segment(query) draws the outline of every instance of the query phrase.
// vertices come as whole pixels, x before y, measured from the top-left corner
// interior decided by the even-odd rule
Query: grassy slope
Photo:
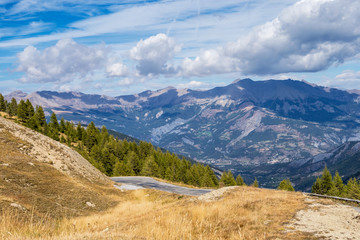
[[[19,204],[25,208],[24,212],[39,216],[49,215],[52,217],[77,216],[104,210],[116,204],[117,203],[106,196],[112,192],[111,185],[91,184],[87,180],[76,179],[62,173],[57,170],[50,164],[37,161],[31,157],[18,151],[19,148],[25,148],[29,144],[13,136],[8,132],[1,132],[0,143],[0,202],[1,210],[12,209],[11,203],[15,203]],[[95,203],[95,207],[86,206],[86,202]]]
[[[194,197],[183,196],[151,190],[142,190],[123,192],[114,189],[111,185],[101,183],[90,183],[87,179],[83,179],[62,173],[48,162],[40,162],[24,152],[31,148],[31,144],[13,136],[11,132],[1,130],[0,137],[0,239],[156,239],[267,239],[271,238],[290,239],[309,239],[309,236],[301,233],[284,233],[284,225],[291,219],[298,210],[305,207],[304,198],[301,194],[247,187],[240,187],[225,194],[224,198],[210,202],[203,202]],[[11,206],[12,203],[20,204],[24,209]],[[87,206],[86,202],[94,203],[95,207]]]
[[[298,210],[305,208],[304,198],[302,194],[260,189],[249,187],[238,187],[233,190],[224,194],[222,198],[209,202],[201,201],[194,197],[183,196],[151,190],[141,190],[124,192],[117,206],[104,212],[88,216],[68,219],[58,222],[57,227],[53,227],[49,222],[44,225],[35,225],[29,232],[29,224],[16,231],[10,228],[11,237],[8,229],[4,229],[6,225],[6,218],[3,218],[3,222],[0,226],[0,236],[6,236],[10,239],[26,238],[41,235],[41,239],[167,239],[280,239],[314,239],[310,235],[298,232],[287,232],[283,224],[287,224]]]

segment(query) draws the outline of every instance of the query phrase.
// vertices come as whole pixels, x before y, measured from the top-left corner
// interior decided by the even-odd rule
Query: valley
[[[244,78],[224,87],[219,87],[204,91],[185,89],[176,89],[171,87],[152,92],[148,91],[133,95],[113,97],[101,95],[89,95],[73,92],[52,92],[46,91],[27,94],[15,92],[7,96],[8,100],[13,97],[17,99],[30,99],[32,103],[44,106],[47,111],[53,111],[67,120],[76,122],[80,121],[85,125],[92,121],[98,126],[105,125],[111,129],[154,144],[202,163],[209,164],[222,170],[229,169],[236,174],[241,173],[249,184],[256,175],[261,179],[260,184],[265,187],[276,187],[279,181],[289,176],[299,190],[310,187],[297,177],[293,177],[292,163],[306,162],[318,155],[331,151],[347,141],[359,140],[360,125],[359,120],[359,97],[356,93],[318,86],[303,81],[285,80],[252,81]],[[307,173],[311,179],[308,184],[322,171],[312,170]],[[347,171],[342,174],[347,180]]]

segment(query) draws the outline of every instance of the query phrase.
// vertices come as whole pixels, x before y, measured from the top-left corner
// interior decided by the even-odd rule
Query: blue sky
[[[154,90],[171,86],[182,88],[205,89],[228,84],[236,79],[249,77],[255,80],[289,78],[308,81],[316,84],[347,89],[360,89],[360,2],[349,0],[243,0],[209,0],[119,1],[111,0],[95,1],[21,0],[23,1],[0,0],[0,92],[7,94],[12,91],[19,90],[30,92],[41,90],[72,91],[103,94],[114,96],[137,93],[149,89]]]

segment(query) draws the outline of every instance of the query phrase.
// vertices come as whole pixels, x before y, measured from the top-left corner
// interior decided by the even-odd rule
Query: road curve
[[[118,183],[133,185],[138,186],[145,188],[154,189],[168,192],[175,193],[183,195],[197,196],[213,191],[210,189],[196,189],[178,186],[171,184],[160,182],[150,177],[139,177],[132,176],[128,177],[111,177],[110,179]]]

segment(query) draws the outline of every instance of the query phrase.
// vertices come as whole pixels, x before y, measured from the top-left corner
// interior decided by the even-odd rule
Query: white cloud
[[[208,84],[203,82],[197,81],[193,81],[195,80],[191,81],[187,83],[182,83],[177,85],[177,88],[200,88],[207,87],[210,85]]]
[[[32,46],[28,46],[23,51],[18,54],[18,59],[19,65],[16,70],[16,71],[25,73],[25,76],[20,80],[24,82],[70,82],[77,78],[83,79],[95,70],[103,68],[107,58],[108,51],[104,45],[94,47],[90,47],[77,43],[71,39],[65,39],[63,40],[59,40],[56,45],[47,48],[41,51]]]
[[[333,79],[329,79],[321,83],[324,85],[330,87],[336,87],[344,89],[359,89],[360,81],[360,71],[357,72],[353,70],[345,70],[340,74],[339,74]]]
[[[185,59],[182,66],[184,75],[206,75],[238,71],[244,74],[273,74],[293,72],[313,72],[323,70],[334,64],[342,63],[346,60],[356,56],[360,51],[360,2],[349,0],[303,0],[285,9],[280,15],[272,21],[255,28],[246,36],[241,38],[236,43],[230,43],[222,47],[204,52],[193,60]]]
[[[115,62],[117,63],[112,63],[107,65],[106,70],[109,77],[123,77],[127,75],[128,73],[128,69],[124,64],[120,62]]]
[[[212,49],[204,51],[201,55],[192,60],[189,58],[185,58],[182,64],[182,75],[187,76],[203,76],[222,73],[238,71],[241,69],[237,69],[236,59],[230,57],[225,55],[222,47],[217,49]]]
[[[130,52],[130,57],[138,63],[136,67],[141,75],[149,75],[151,76],[161,74],[173,74],[177,71],[167,62],[172,59],[176,53],[181,51],[181,45],[176,44],[175,39],[171,38],[164,34],[161,33],[154,36],[152,36],[144,40],[140,40],[135,47],[132,48]]]

